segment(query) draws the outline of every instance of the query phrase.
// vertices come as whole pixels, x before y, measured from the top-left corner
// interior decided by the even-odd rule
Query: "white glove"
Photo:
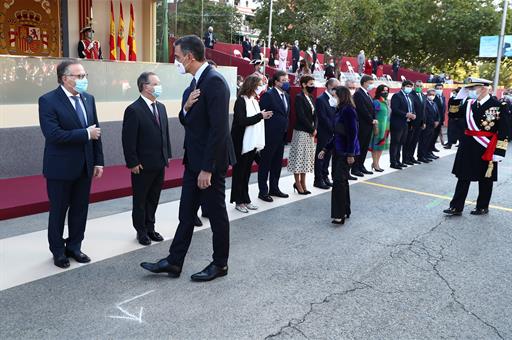
[[[91,42],[87,48],[89,50],[93,49],[94,47],[94,42]]]

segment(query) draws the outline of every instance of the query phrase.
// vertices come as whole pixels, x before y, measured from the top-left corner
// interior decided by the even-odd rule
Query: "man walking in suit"
[[[290,100],[287,92],[290,87],[287,73],[283,71],[278,71],[274,73],[272,80],[273,87],[262,95],[260,102],[260,109],[273,112],[273,116],[269,119],[265,120],[265,147],[261,152],[261,159],[259,165],[258,177],[259,191],[259,198],[267,202],[273,202],[272,196],[288,199],[289,195],[282,192],[279,188],[279,183],[287,131],[290,108]],[[269,185],[266,184],[269,179]]]
[[[215,36],[213,32],[213,28],[214,27],[210,26],[204,36],[204,44],[206,48],[208,48],[213,49],[216,42],[216,40]]]
[[[86,92],[88,84],[87,75],[83,66],[78,61],[71,60],[62,62],[57,66],[58,88],[39,97],[39,114],[40,126],[45,139],[45,146],[43,162],[43,173],[47,182],[47,190],[50,206],[48,229],[49,248],[53,255],[54,264],[62,269],[70,266],[68,256],[80,263],[90,262],[90,258],[81,251],[81,244],[83,240],[87,218],[89,199],[92,177],[101,178],[103,171],[103,155],[100,137],[101,133],[97,116],[94,97]],[[66,212],[68,216],[68,238],[63,240],[63,235]]]
[[[152,241],[158,242],[163,241],[163,237],[155,230],[155,216],[164,179],[165,169],[168,165],[168,161],[171,156],[171,148],[169,135],[168,120],[165,106],[156,100],[162,94],[162,88],[159,77],[154,72],[144,72],[137,78],[137,84],[141,96],[125,110],[122,133],[122,140],[124,155],[127,167],[130,169],[133,195],[132,223],[137,232],[137,241],[143,245],[150,245]]]
[[[175,62],[178,72],[182,74],[190,73],[193,77],[190,86],[186,91],[189,95],[185,98],[179,117],[185,128],[184,150],[185,148],[184,162],[185,168],[179,210],[179,224],[167,257],[155,263],[142,262],[141,267],[155,273],[166,273],[172,277],[179,277],[185,257],[192,239],[197,208],[200,203],[208,209],[213,235],[213,260],[205,269],[190,278],[195,281],[209,281],[228,274],[229,238],[229,222],[225,202],[225,179],[228,166],[234,164],[235,155],[229,128],[229,109],[230,91],[226,81],[215,69],[208,65],[205,59],[205,47],[199,37],[190,34],[175,41]]]
[[[319,159],[318,155],[326,146],[332,138],[334,131],[334,121],[336,113],[337,101],[333,94],[340,83],[336,78],[331,78],[325,83],[326,91],[318,97],[315,103],[315,111],[318,119],[317,138],[317,144],[315,158],[315,175],[314,186],[323,189],[328,189],[333,186],[329,178],[329,170],[328,170],[331,157],[331,152],[325,152],[323,159]]]
[[[420,139],[420,135],[424,127],[425,121],[425,114],[426,96],[422,93],[423,83],[421,80],[415,82],[414,91],[409,94],[414,106],[414,111],[416,115],[416,119],[410,122],[408,126],[408,132],[405,145],[404,144],[403,163],[407,165],[421,164],[414,157],[415,151],[418,145]]]
[[[299,42],[297,39],[294,43],[294,45],[292,48],[292,72],[295,73],[296,73],[300,59],[300,53]]]
[[[358,115],[359,127],[358,137],[360,145],[360,155],[356,157],[356,161],[352,168],[352,175],[362,177],[366,174],[373,174],[373,172],[367,170],[364,165],[373,131],[373,126],[377,124],[376,116],[372,98],[369,93],[374,87],[374,81],[372,77],[364,74],[361,78],[360,83],[361,87],[354,93],[353,97],[356,109]]]
[[[244,39],[243,43],[242,41],[242,47],[243,51],[242,54],[243,58],[246,58],[251,59],[251,57],[250,56],[252,47],[250,41],[248,37],[246,36]]]
[[[390,158],[391,168],[402,170],[401,169],[408,166],[400,162],[400,157],[403,145],[406,143],[408,128],[408,123],[416,118],[414,111],[414,105],[409,95],[412,93],[413,87],[413,83],[406,79],[402,84],[402,89],[394,95],[391,100],[390,134],[391,135],[390,148]]]

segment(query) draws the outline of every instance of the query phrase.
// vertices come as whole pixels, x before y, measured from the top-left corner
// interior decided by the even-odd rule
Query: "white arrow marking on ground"
[[[143,306],[142,308],[141,306],[139,311],[138,316],[131,313],[130,313],[123,308],[121,306],[137,299],[141,297],[145,296],[154,292],[154,290],[150,290],[152,291],[149,291],[116,304],[116,308],[120,310],[124,315],[120,316],[117,316],[109,315],[110,318],[121,319],[136,321],[140,323],[143,323],[142,317],[143,311]]]

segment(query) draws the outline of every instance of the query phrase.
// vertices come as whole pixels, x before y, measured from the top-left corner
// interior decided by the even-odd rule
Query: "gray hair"
[[[137,85],[140,93],[141,92],[143,91],[143,87],[145,84],[149,84],[149,77],[152,75],[157,75],[153,72],[144,72],[138,77],[137,81]]]

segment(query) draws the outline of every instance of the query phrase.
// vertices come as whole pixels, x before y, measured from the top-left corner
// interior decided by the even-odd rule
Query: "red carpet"
[[[1,195],[0,206],[0,220],[2,220],[34,214],[48,211],[49,205],[46,189],[46,183],[45,178],[41,175],[36,176],[19,177],[0,180],[0,191]],[[114,166],[106,167],[102,178],[93,180],[90,201],[95,202],[103,201],[132,195],[130,173],[128,169],[124,166]],[[169,168],[166,168],[164,183],[164,188],[172,188],[181,186],[184,167],[181,159],[171,160]],[[258,168],[256,164],[253,164],[252,172],[256,172]],[[232,172],[230,168],[227,176],[231,176]],[[283,166],[287,165],[286,158],[283,162]]]

